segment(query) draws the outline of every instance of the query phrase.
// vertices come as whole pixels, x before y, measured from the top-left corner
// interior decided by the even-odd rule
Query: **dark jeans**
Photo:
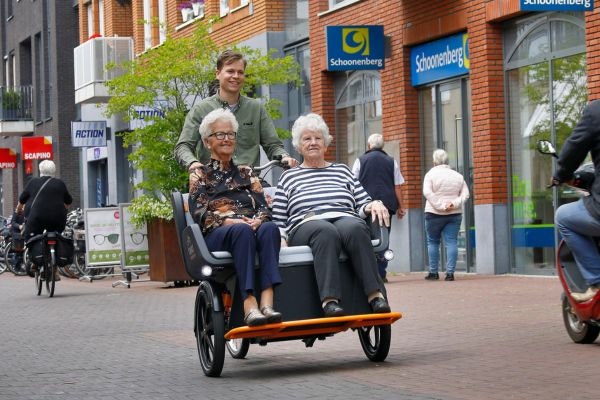
[[[248,224],[237,224],[222,226],[215,229],[206,236],[205,240],[210,251],[228,251],[232,254],[234,265],[243,299],[247,298],[248,294],[254,294],[254,271],[257,254],[260,267],[260,273],[261,291],[282,282],[278,266],[281,239],[279,230],[273,222],[263,222],[255,232]]]

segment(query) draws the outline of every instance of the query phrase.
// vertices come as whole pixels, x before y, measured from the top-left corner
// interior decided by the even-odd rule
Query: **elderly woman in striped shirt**
[[[292,128],[292,143],[304,159],[302,164],[283,173],[278,184],[273,204],[273,218],[286,237],[290,246],[307,245],[311,247],[317,283],[325,316],[336,316],[345,315],[340,303],[341,297],[339,255],[343,251],[349,256],[354,272],[362,283],[363,289],[374,313],[390,312],[390,308],[383,294],[383,284],[378,273],[375,255],[371,246],[370,229],[364,219],[369,215],[382,225],[389,226],[389,212],[381,201],[372,201],[368,194],[346,165],[325,161],[325,154],[331,139],[328,128],[322,117],[314,113],[297,118]]]

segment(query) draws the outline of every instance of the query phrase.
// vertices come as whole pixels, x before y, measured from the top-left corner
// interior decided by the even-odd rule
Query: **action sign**
[[[107,140],[107,136],[106,121],[71,121],[72,137],[72,147],[97,147],[106,146]]]
[[[22,137],[21,142],[22,156],[24,160],[35,160],[52,159],[53,157],[52,136],[33,136],[31,137]]]
[[[384,68],[385,55],[384,46],[384,33],[383,26],[379,25],[374,25],[370,26],[326,26],[327,46],[327,68],[330,71],[341,70],[376,70]]]
[[[16,153],[13,149],[7,148],[0,148],[0,169],[9,168],[16,168],[17,161],[16,157]]]
[[[594,8],[594,4],[593,0],[520,0],[520,10],[523,11],[593,11]]]

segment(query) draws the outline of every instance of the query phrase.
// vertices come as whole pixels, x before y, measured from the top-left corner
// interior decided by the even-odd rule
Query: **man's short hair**
[[[367,140],[368,144],[371,149],[382,149],[384,146],[384,140],[382,135],[378,133],[374,133],[369,136]]]
[[[224,51],[218,56],[217,61],[217,70],[221,70],[224,66],[240,60],[242,60],[244,65],[244,69],[246,68],[247,62],[243,54],[229,49]]]

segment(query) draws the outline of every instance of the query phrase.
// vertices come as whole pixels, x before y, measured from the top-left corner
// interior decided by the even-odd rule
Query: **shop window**
[[[552,159],[535,152],[535,143],[541,139],[551,140],[559,149],[579,119],[582,109],[588,101],[585,46],[585,26],[582,13],[549,13],[522,20],[512,21],[506,26],[505,37],[508,127],[510,143],[512,238],[514,272],[530,274],[553,274],[555,236],[553,224],[555,207],[575,198],[571,190],[559,190],[557,199],[553,199],[553,192],[546,187],[552,176]]]
[[[341,86],[340,90],[336,90],[338,100],[336,102],[336,122],[335,141],[337,157],[337,161],[351,166],[357,158],[366,151],[366,138],[373,133],[382,133],[382,110],[380,80],[379,73],[370,71],[366,72],[356,72],[337,81],[335,86]]]

